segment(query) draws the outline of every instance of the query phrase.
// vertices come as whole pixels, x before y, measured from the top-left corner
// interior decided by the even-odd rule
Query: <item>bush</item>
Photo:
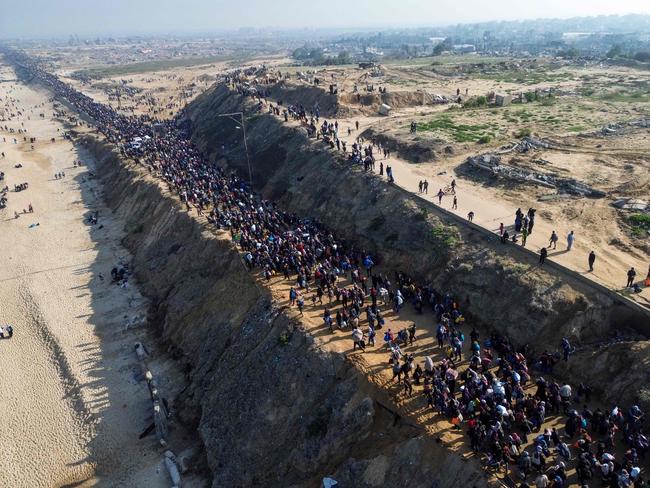
[[[529,128],[521,128],[515,132],[515,137],[518,138],[530,137],[532,133],[531,129]]]
[[[283,346],[284,346],[288,345],[291,340],[293,333],[293,331],[289,330],[285,330],[278,338],[278,343]]]
[[[644,227],[646,227],[650,228],[650,215],[646,214],[634,214],[629,217],[629,220],[632,224]]]
[[[556,100],[555,96],[553,95],[549,95],[549,96],[544,98],[541,103],[542,106],[551,106],[555,104]]]
[[[640,214],[633,214],[628,217],[628,220],[631,225],[631,233],[633,237],[640,238],[645,237],[650,229],[650,215],[644,214],[638,213]]]
[[[485,96],[476,96],[478,97],[473,97],[467,100],[463,103],[463,108],[476,108],[487,107],[488,104],[487,99]]]
[[[432,236],[434,240],[439,247],[443,248],[450,249],[454,247],[458,244],[460,237],[458,230],[455,226],[451,225],[446,225],[440,224],[435,227],[432,231]]]
[[[538,92],[528,92],[524,94],[526,101],[526,102],[530,103],[538,100],[539,99],[539,95]]]
[[[483,135],[485,136],[480,137],[477,142],[480,144],[486,144],[490,142],[491,140],[491,136],[487,135]]]

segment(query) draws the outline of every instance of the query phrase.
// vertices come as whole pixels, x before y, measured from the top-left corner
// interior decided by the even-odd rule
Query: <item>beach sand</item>
[[[49,92],[14,81],[0,82],[0,107],[5,107],[5,119],[18,109],[24,113],[0,124],[0,149],[6,156],[0,162],[9,190],[7,208],[0,210],[0,325],[13,324],[14,338],[0,340],[0,487],[116,486],[158,487],[170,485],[161,461],[161,452],[153,435],[138,441],[138,436],[151,422],[151,403],[133,348],[134,342],[149,338],[143,325],[147,304],[132,282],[126,289],[110,283],[110,270],[121,259],[128,260],[128,255],[119,243],[121,226],[102,205],[100,190],[88,173],[93,170],[93,159],[62,137],[64,126],[54,118]],[[4,128],[27,129],[27,137],[37,137],[34,149],[19,135],[6,132]],[[0,64],[0,80],[15,79],[12,69]],[[99,211],[99,223],[93,227],[84,220],[93,211]],[[14,193],[14,184],[29,182],[29,189]],[[75,169],[73,162],[83,160],[87,165]],[[65,171],[65,178],[55,180],[54,173]],[[20,213],[32,203],[34,213]],[[127,329],[126,323],[141,324]]]

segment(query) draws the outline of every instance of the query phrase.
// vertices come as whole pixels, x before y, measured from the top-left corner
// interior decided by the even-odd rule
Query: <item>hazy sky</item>
[[[581,16],[607,14],[650,13],[650,0],[328,0],[322,1],[302,0],[32,0],[0,0],[0,37],[64,35],[75,33],[80,35],[129,34],[160,32],[176,33],[217,30],[241,27],[367,27],[430,26],[462,22]]]

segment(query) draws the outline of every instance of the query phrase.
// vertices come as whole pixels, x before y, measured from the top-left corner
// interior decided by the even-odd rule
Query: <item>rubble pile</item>
[[[650,128],[650,119],[646,118],[643,118],[628,122],[622,122],[612,123],[608,124],[591,135],[597,136],[601,135],[606,136],[616,135],[620,133],[624,130],[628,128]]]
[[[582,197],[599,198],[605,197],[606,193],[595,189],[579,181],[572,179],[561,178],[551,175],[534,172],[508,165],[502,164],[500,155],[488,153],[467,158],[466,162],[469,166],[480,170],[489,172],[494,177],[534,184],[557,190],[560,193],[574,195]]]
[[[617,208],[625,210],[641,211],[650,210],[649,202],[645,200],[636,199],[632,198],[622,198],[613,202],[612,205]]]
[[[505,146],[498,154],[506,154],[512,152],[525,153],[533,150],[546,149],[550,149],[551,145],[550,143],[541,139],[530,137],[525,137],[520,140],[513,143],[509,146]]]

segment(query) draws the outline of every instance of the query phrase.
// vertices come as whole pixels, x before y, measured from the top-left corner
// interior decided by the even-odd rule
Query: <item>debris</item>
[[[324,477],[322,481],[322,484],[323,488],[330,488],[334,487],[338,485],[338,482],[332,478],[328,477]]]
[[[181,477],[176,456],[171,451],[167,450],[164,454],[164,462],[173,484],[175,486],[180,488],[181,484]]]
[[[503,95],[497,94],[495,97],[495,102],[497,106],[502,107],[510,105],[512,102],[512,96],[510,95]]]
[[[612,203],[613,206],[620,209],[631,210],[644,211],[648,208],[649,202],[644,200],[628,198],[621,198]]]
[[[531,162],[536,163],[541,165],[545,165],[550,164],[550,161],[540,158],[536,158],[538,159],[532,159]]]
[[[605,192],[592,188],[585,184],[573,179],[558,178],[550,175],[530,171],[512,166],[501,164],[501,156],[497,154],[486,153],[476,156],[467,158],[466,163],[475,168],[489,172],[496,177],[502,177],[507,179],[529,183],[560,190],[559,194],[569,194],[593,198],[601,198],[605,196]],[[527,144],[538,144],[535,142],[521,140]],[[546,164],[549,162],[541,159]]]
[[[390,112],[392,108],[388,105],[386,104],[382,104],[379,108],[378,112],[380,113],[378,114],[385,116],[389,115]]]
[[[558,193],[554,194],[551,194],[543,195],[538,198],[539,201],[554,201],[558,200],[571,198],[571,195],[567,193]]]

